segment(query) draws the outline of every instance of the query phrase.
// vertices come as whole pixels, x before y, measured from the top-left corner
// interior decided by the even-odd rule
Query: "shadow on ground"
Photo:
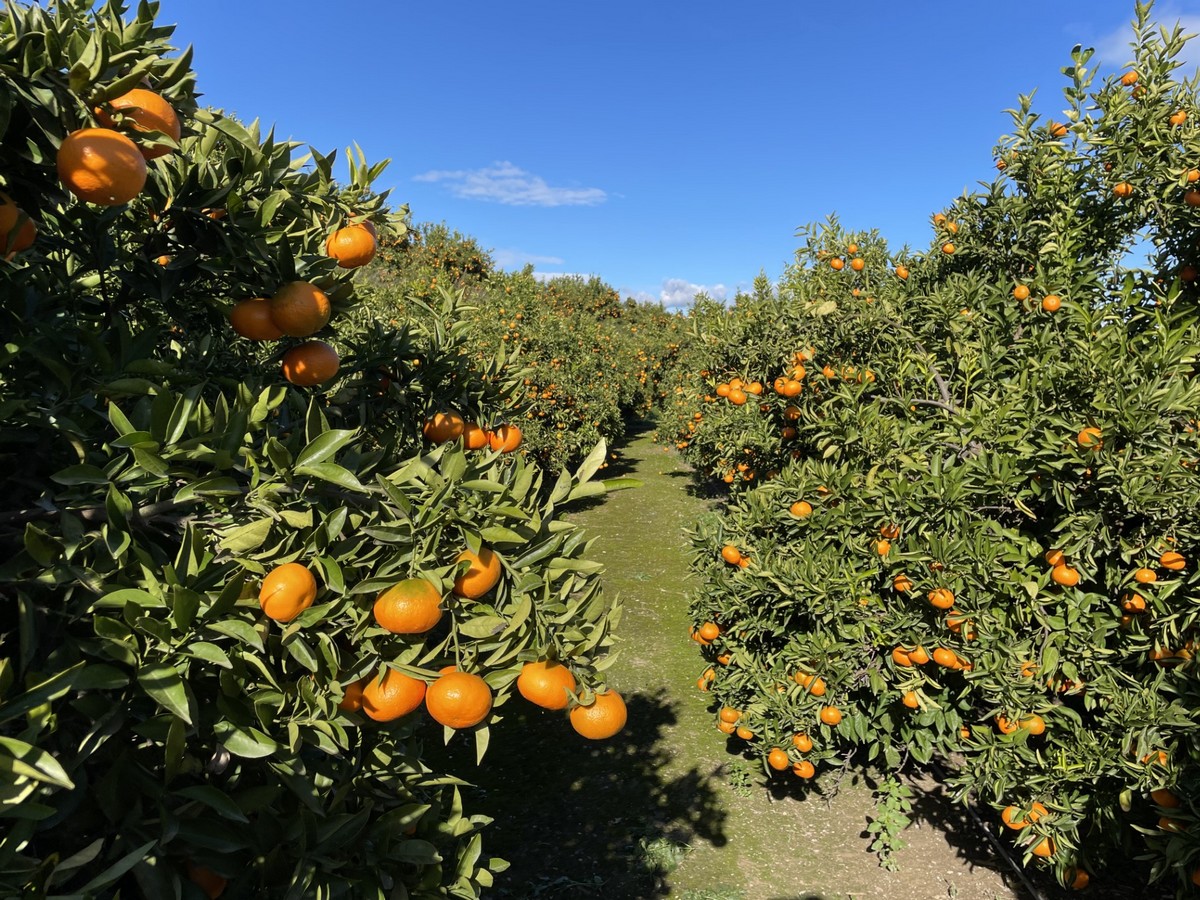
[[[694,839],[723,845],[725,816],[711,782],[715,775],[694,769],[667,777],[672,754],[664,742],[666,731],[677,722],[676,704],[661,694],[627,696],[628,724],[618,737],[607,741],[588,741],[573,732],[564,714],[534,709],[517,695],[502,711],[506,719],[492,728],[490,748],[482,767],[475,768],[472,746],[460,738],[445,749],[429,747],[428,762],[437,770],[445,753],[447,770],[475,784],[464,790],[464,807],[495,819],[485,835],[488,853],[510,861],[511,868],[498,876],[491,898],[654,898],[668,895],[665,877]]]

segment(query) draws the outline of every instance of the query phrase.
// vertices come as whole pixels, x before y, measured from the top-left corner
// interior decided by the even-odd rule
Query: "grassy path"
[[[605,564],[605,589],[620,596],[626,609],[619,629],[621,656],[610,672],[611,683],[628,701],[629,721],[624,733],[604,743],[578,738],[561,715],[535,710],[517,700],[505,707],[483,768],[475,769],[464,741],[453,752],[454,770],[478,786],[467,791],[466,806],[496,819],[485,835],[488,851],[513,863],[488,896],[499,898],[630,898],[677,897],[689,900],[844,900],[848,898],[1007,900],[1021,896],[1009,888],[963,812],[934,793],[918,804],[919,822],[904,835],[910,846],[898,854],[899,873],[879,868],[863,834],[872,805],[867,785],[829,777],[821,785],[821,795],[802,800],[791,794],[792,776],[778,776],[766,787],[760,770],[747,769],[754,782],[735,791],[727,777],[728,766],[738,767],[737,740],[727,745],[715,729],[706,698],[693,685],[704,665],[687,635],[688,554],[683,529],[713,506],[693,493],[687,467],[642,434],[622,450],[630,473],[644,482],[643,488],[617,493],[573,515],[595,539],[591,556]]]

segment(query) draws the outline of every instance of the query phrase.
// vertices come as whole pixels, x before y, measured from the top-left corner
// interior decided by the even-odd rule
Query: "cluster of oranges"
[[[466,729],[486,724],[493,706],[493,691],[484,676],[447,665],[431,683],[384,664],[378,673],[346,685],[338,706],[344,713],[360,713],[377,722],[392,722],[410,714],[423,704],[432,719],[451,729]],[[443,620],[443,593],[432,579],[420,574],[401,580],[377,595],[371,613],[376,626],[396,635],[419,636],[429,633]],[[313,604],[319,591],[316,578],[306,566],[292,561],[273,568],[264,578],[259,593],[260,606],[268,618],[281,623],[290,623]],[[544,659],[526,663],[517,679],[517,690],[529,701],[546,709],[565,710],[574,698],[578,683],[570,669],[555,660]],[[597,694],[590,705],[575,704],[568,716],[576,732],[589,739],[605,739],[618,733],[625,725],[627,714],[622,696],[613,690]],[[494,551],[484,545],[477,554],[467,548],[459,552],[455,562],[468,564],[454,579],[452,593],[460,602],[480,599],[497,586],[502,576],[501,561]]]
[[[462,439],[466,450],[477,450],[489,447],[496,452],[505,453],[512,453],[519,449],[523,440],[523,433],[518,426],[504,423],[487,430],[474,421],[466,421],[462,415],[454,410],[438,411],[427,419],[423,426],[423,435],[433,443],[445,443]]]

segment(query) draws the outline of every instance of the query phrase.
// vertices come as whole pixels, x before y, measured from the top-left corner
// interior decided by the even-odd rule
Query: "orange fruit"
[[[395,720],[412,712],[420,706],[426,694],[426,682],[390,668],[385,668],[377,677],[367,682],[362,691],[362,711],[373,720],[383,722]]]
[[[1055,849],[1055,845],[1052,838],[1046,837],[1032,847],[1032,854],[1040,858],[1047,858],[1053,855]]]
[[[801,733],[793,734],[792,743],[802,754],[811,751],[813,747],[813,743],[807,734]]]
[[[945,588],[937,588],[927,595],[930,603],[936,608],[942,610],[949,610],[954,606],[955,598],[953,592]]]
[[[754,734],[750,729],[743,727],[737,727],[735,733],[740,739],[748,741],[753,739]]]
[[[115,206],[129,202],[142,191],[147,177],[146,161],[135,143],[120,132],[105,128],[85,128],[73,132],[63,140],[57,153],[56,162],[59,178],[70,192],[82,200],[104,206]]]
[[[1166,789],[1157,789],[1150,792],[1151,799],[1159,806],[1165,808],[1178,808],[1181,804],[1179,797],[1171,791]]]
[[[462,729],[472,727],[485,720],[491,711],[493,698],[491,689],[483,678],[476,674],[459,671],[450,671],[440,676],[428,689],[425,695],[425,705],[431,717],[442,725],[455,729]]]
[[[467,549],[462,550],[456,558],[456,562],[468,561],[469,565],[465,572],[456,576],[454,583],[453,592],[458,596],[470,599],[478,599],[490,591],[499,582],[502,571],[500,560],[489,547],[482,546],[478,555]]]
[[[1044,556],[1045,561],[1052,567],[1054,567],[1065,564],[1065,556],[1062,550],[1054,549],[1050,549]]]
[[[913,664],[908,652],[898,645],[893,650],[891,655],[893,660],[898,666],[905,667],[911,667]]]
[[[1127,86],[1135,85],[1139,79],[1139,74],[1135,71],[1131,70],[1123,74],[1120,80],[1122,85]]]
[[[822,723],[832,727],[837,726],[842,720],[842,714],[838,708],[834,706],[826,706],[821,709],[819,716]]]
[[[1159,563],[1162,567],[1171,571],[1181,571],[1185,569],[1186,565],[1186,560],[1180,553],[1173,551],[1167,551],[1162,554],[1159,559]]]
[[[844,267],[845,263],[842,258],[833,258],[830,263],[831,267],[836,271],[841,271]]]
[[[211,869],[188,861],[186,865],[187,878],[201,890],[209,900],[215,900],[221,896],[227,886],[228,880]]]
[[[742,712],[727,706],[722,708],[719,714],[719,719],[723,722],[735,723],[741,718]]]
[[[435,443],[441,443],[458,439],[464,433],[466,425],[462,416],[453,410],[436,413],[425,420],[422,431],[425,438]]]
[[[521,430],[517,426],[510,424],[502,424],[488,434],[490,448],[496,452],[508,453],[512,452],[520,447],[523,437]]]
[[[938,647],[933,651],[932,658],[935,663],[946,668],[958,668],[959,664],[957,656],[954,652],[946,648]]]
[[[290,621],[312,605],[317,593],[317,584],[314,576],[306,567],[298,563],[293,562],[278,566],[269,572],[264,579],[259,594],[260,607],[271,620],[285,623]]]
[[[947,242],[942,245],[942,252],[947,255],[953,255],[956,251],[956,247],[952,242]]]
[[[340,268],[356,268],[367,264],[374,258],[377,247],[375,236],[363,224],[345,226],[334,231],[328,237],[326,243],[326,254],[336,260]]]
[[[886,556],[890,553],[891,546],[890,542],[884,539],[877,540],[874,545],[875,552],[881,557]]]
[[[802,760],[791,767],[794,774],[801,778],[810,779],[815,776],[815,766],[810,760]]]
[[[1050,294],[1043,298],[1041,305],[1043,311],[1052,313],[1058,311],[1061,307],[1061,299],[1058,295]]]
[[[1134,578],[1137,583],[1143,584],[1154,583],[1157,579],[1157,573],[1152,569],[1142,567],[1135,571]]]
[[[1048,814],[1047,808],[1039,802],[1034,802],[1026,818],[1017,818],[1021,815],[1019,807],[1011,804],[1002,811],[1001,818],[1004,824],[1009,828],[1015,830],[1021,830],[1028,827],[1032,823],[1036,823],[1044,816]]]
[[[588,706],[577,706],[568,714],[573,729],[586,738],[594,740],[606,739],[618,733],[624,726],[627,720],[627,711],[626,706],[620,694],[612,690],[596,694],[593,703]]]
[[[1121,609],[1127,614],[1135,615],[1146,612],[1147,606],[1145,599],[1139,594],[1134,593],[1124,595],[1121,602]]]
[[[1014,298],[1019,301],[1025,301],[1030,295],[1030,289],[1025,285],[1022,284],[1015,287],[1012,292]]]
[[[719,722],[718,725],[718,730],[725,734],[730,735],[734,734],[736,727],[733,723]]]
[[[1003,734],[1013,734],[1020,728],[1019,724],[1015,721],[1010,719],[1003,715],[996,715],[995,722],[999,731]]]
[[[776,747],[769,752],[767,759],[768,765],[777,771],[781,771],[787,768],[791,765],[787,752],[780,748]]]
[[[423,634],[437,625],[443,615],[441,591],[425,578],[415,577],[403,580],[379,594],[373,606],[373,614],[377,624],[394,634]]]
[[[801,500],[794,503],[790,506],[789,511],[793,516],[801,518],[808,517],[813,511],[813,507],[806,501]]]
[[[895,274],[902,280],[906,280],[909,276],[909,270],[906,266],[900,265],[895,268]]]
[[[1064,874],[1064,885],[1073,890],[1082,890],[1088,887],[1090,882],[1090,877],[1088,871],[1074,867],[1069,867]]]
[[[1133,192],[1133,187],[1130,183],[1122,181],[1116,184],[1113,188],[1114,195],[1123,199],[1130,197]]]
[[[361,710],[363,705],[363,690],[367,682],[365,678],[346,685],[343,690],[343,698],[338,704],[338,708],[347,712],[357,712]]]
[[[105,103],[107,107],[123,115],[125,124],[131,124],[134,132],[158,132],[178,143],[181,136],[181,125],[173,107],[159,94],[143,88],[134,88],[126,93]],[[173,147],[163,142],[139,146],[140,154],[148,161],[173,152]],[[96,108],[98,122],[108,128],[116,127],[113,119],[104,108]]]
[[[1080,573],[1075,569],[1062,563],[1052,567],[1051,576],[1052,580],[1056,583],[1063,586],[1076,586],[1080,581]]]
[[[743,556],[738,549],[732,545],[726,545],[722,548],[721,555],[723,560],[732,565],[737,565]]]
[[[860,272],[864,269],[865,263],[863,259],[859,258],[851,260],[850,266],[853,271]]]
[[[700,636],[705,640],[710,642],[715,640],[719,637],[721,632],[719,626],[712,622],[707,622],[702,624],[699,630]]]
[[[316,333],[328,323],[332,310],[328,297],[322,290],[309,282],[293,281],[282,286],[270,299],[272,319],[285,335],[296,337],[305,337]]]
[[[1091,449],[1099,449],[1103,444],[1101,428],[1090,426],[1081,430],[1077,436],[1077,442],[1080,447]]]
[[[240,301],[230,310],[229,321],[236,334],[251,340],[262,341],[276,340],[283,337],[283,331],[275,323],[271,315],[270,301],[264,298],[254,298]]]
[[[930,657],[927,651],[923,647],[919,646],[908,652],[908,657],[912,663],[919,665],[924,665],[930,661]]]
[[[739,388],[732,388],[729,393],[728,396],[729,401],[735,405],[740,406],[745,404],[748,398],[746,392]]]
[[[32,246],[36,238],[37,228],[32,219],[7,195],[0,191],[0,255],[8,259],[10,255],[22,252]]]
[[[1056,138],[1061,138],[1066,136],[1068,132],[1068,128],[1067,124],[1051,121],[1048,129],[1051,137]]]
[[[1034,714],[1019,719],[1018,726],[1026,730],[1032,735],[1037,736],[1042,734],[1046,731],[1046,726],[1043,718],[1039,715]]]
[[[905,574],[898,574],[893,580],[892,585],[894,590],[901,593],[905,593],[913,589],[913,583]]]
[[[915,691],[909,690],[904,693],[902,697],[902,702],[904,706],[913,709],[919,709],[919,699],[917,694]]]
[[[464,440],[464,445],[467,450],[476,450],[486,448],[489,444],[488,432],[475,422],[466,422],[463,427],[462,436]]]
[[[282,357],[282,371],[285,378],[296,386],[311,387],[326,382],[336,375],[340,367],[340,359],[335,349],[325,342],[313,340],[290,348]]]
[[[896,540],[900,535],[900,526],[894,523],[889,523],[880,527],[879,531],[882,538],[889,540]]]

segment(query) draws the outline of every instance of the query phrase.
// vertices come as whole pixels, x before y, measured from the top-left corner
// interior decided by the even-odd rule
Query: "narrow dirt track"
[[[1013,900],[1025,897],[963,809],[933,790],[916,801],[917,823],[907,830],[896,873],[880,868],[864,831],[874,804],[863,778],[827,772],[807,799],[796,793],[794,776],[776,775],[766,787],[758,771],[752,784],[736,791],[727,778],[728,766],[739,766],[739,741],[718,735],[707,697],[693,686],[704,665],[687,635],[688,547],[683,530],[715,505],[696,494],[688,468],[672,453],[667,453],[643,431],[621,450],[621,472],[642,480],[642,488],[618,492],[571,515],[594,539],[591,556],[605,564],[604,587],[624,602],[619,659],[609,673],[611,684],[627,698],[630,719],[623,734],[599,744],[578,738],[561,715],[534,710],[517,699],[503,708],[483,768],[476,768],[464,740],[451,745],[452,771],[478,786],[466,791],[465,806],[496,818],[484,835],[488,852],[512,862],[488,895],[496,898],[571,897],[633,898],[676,897],[692,900],[936,900]]]

